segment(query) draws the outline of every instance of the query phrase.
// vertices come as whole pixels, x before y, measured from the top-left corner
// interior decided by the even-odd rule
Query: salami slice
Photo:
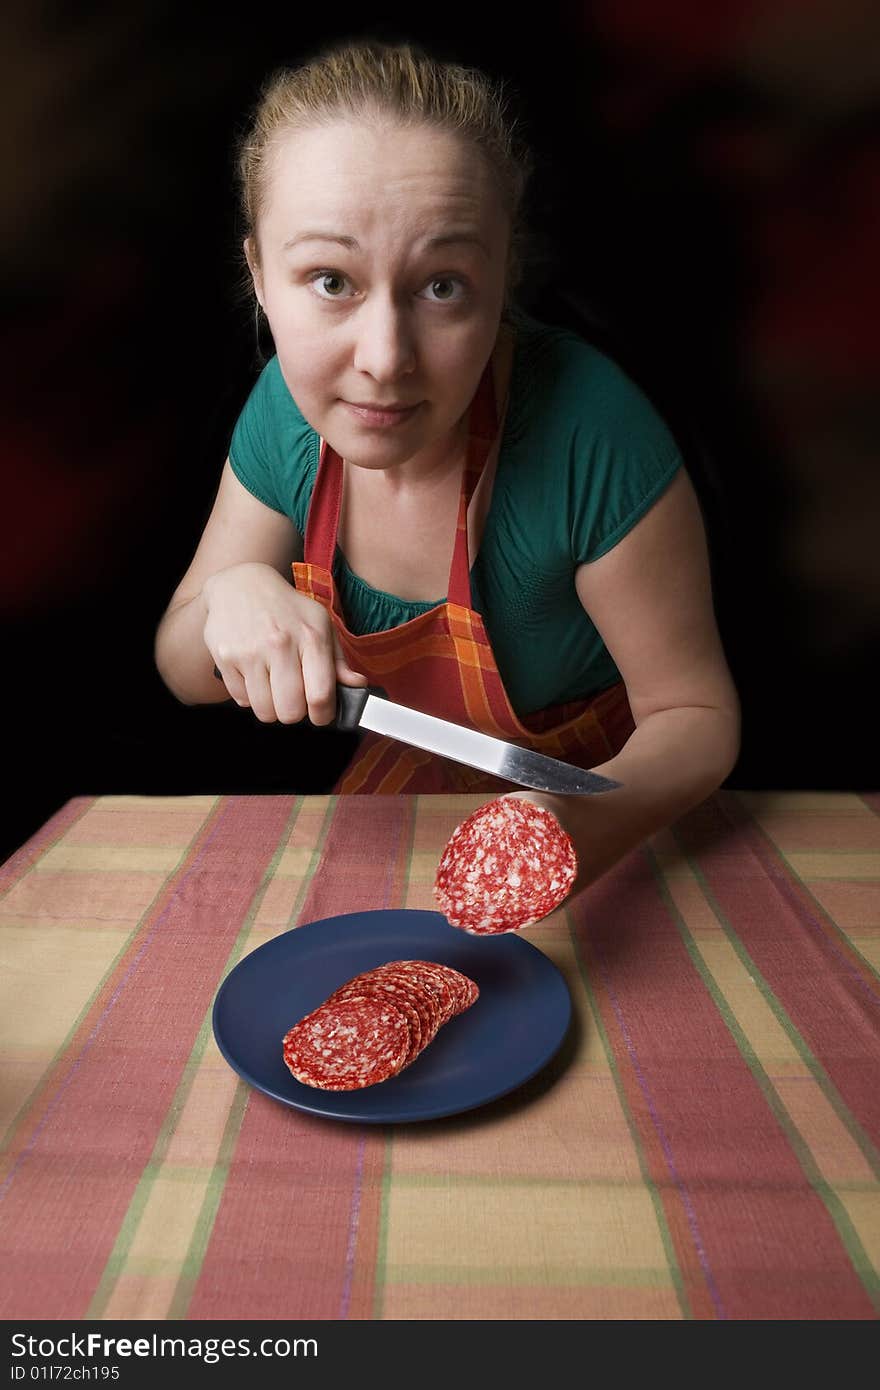
[[[460,972],[435,962],[418,961],[410,963],[412,968],[428,987],[439,991],[444,1010],[444,1023],[464,1009],[469,986],[475,984]]]
[[[391,962],[375,969],[372,973],[376,981],[389,984],[409,997],[419,1012],[422,1027],[423,1047],[433,1040],[444,1020],[443,1013],[435,993],[427,987],[424,981],[411,971],[404,968],[409,962],[397,963]]]
[[[442,854],[435,879],[434,894],[440,909],[451,924],[474,934],[493,934],[521,929],[548,915],[567,897],[578,872],[573,841],[551,812],[527,800],[503,797],[479,807],[454,830]]]
[[[369,980],[355,980],[335,991],[327,1003],[355,996],[385,998],[389,999],[405,1016],[410,1029],[410,1047],[404,1065],[408,1065],[420,1052],[426,1040],[423,1025],[423,1017],[416,1005],[415,998],[404,982],[396,983],[392,980],[376,978]]]
[[[325,1003],[291,1028],[283,1040],[284,1060],[294,1077],[305,1084],[327,1090],[351,1090],[373,1085],[398,1073],[404,1065],[410,1049],[411,1035],[405,1015],[387,998],[357,996]]]
[[[444,967],[440,967],[431,962],[418,961],[398,962],[398,968],[404,968],[407,976],[412,980],[436,1012],[438,1028],[450,1020],[456,1012],[455,1005],[456,996],[450,978],[443,973]]]
[[[472,1005],[480,994],[475,982],[460,972],[435,962],[405,960],[388,962],[359,974],[338,987],[319,1007],[295,1024],[283,1038],[283,1059],[294,1076],[304,1084],[326,1090],[353,1090],[387,1080],[411,1064],[433,1039],[442,1024]]]
[[[397,989],[403,991],[412,1001],[419,1013],[422,1026],[422,1047],[426,1046],[436,1035],[443,1021],[442,1014],[435,996],[411,975],[400,973],[390,967],[383,967],[377,974],[381,981],[390,983]]]

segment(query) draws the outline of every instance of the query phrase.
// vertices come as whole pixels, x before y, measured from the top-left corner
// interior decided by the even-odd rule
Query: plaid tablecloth
[[[332,1122],[277,1104],[239,1079],[216,1050],[209,1016],[220,981],[244,954],[290,927],[341,912],[384,907],[430,908],[435,862],[453,827],[484,797],[108,797],[73,799],[0,869],[0,1105],[5,1136],[0,1161],[0,1318],[9,1319],[873,1319],[880,1305],[880,798],[850,794],[722,793],[629,857],[590,890],[526,934],[564,973],[574,1004],[573,1030],[557,1057],[527,1085],[475,1112],[396,1128]]]

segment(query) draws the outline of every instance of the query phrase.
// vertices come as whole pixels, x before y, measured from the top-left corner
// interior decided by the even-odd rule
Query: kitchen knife
[[[551,757],[393,702],[377,687],[348,687],[336,684],[337,712],[333,727],[343,731],[370,730],[535,790],[551,793],[581,795],[605,792],[620,787],[620,783],[590,771],[586,771]]]

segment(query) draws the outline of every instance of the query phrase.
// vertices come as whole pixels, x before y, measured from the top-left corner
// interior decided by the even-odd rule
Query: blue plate
[[[472,1109],[505,1094],[532,1077],[556,1052],[566,1034],[572,1010],[568,989],[556,966],[532,944],[513,934],[477,938],[453,927],[438,912],[395,909],[344,914],[299,926],[258,947],[235,966],[220,986],[213,1008],[213,1033],[223,1057],[244,1080],[277,1101],[321,1116],[364,1123],[394,1123],[427,1120]],[[396,1077],[362,1090],[329,1093],[297,1082],[283,1062],[282,1040],[288,1029],[355,974],[396,959],[425,959],[448,965],[475,979],[481,995],[473,1006],[444,1025],[418,1058]]]

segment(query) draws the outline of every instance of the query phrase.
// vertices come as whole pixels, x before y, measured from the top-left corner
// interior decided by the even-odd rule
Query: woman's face
[[[246,245],[258,297],[268,317],[285,382],[307,420],[346,460],[367,468],[383,469],[418,458],[426,462],[453,441],[495,344],[504,300],[510,223],[488,168],[475,148],[449,134],[427,127],[370,126],[352,121],[288,134],[274,151],[264,209],[257,230],[258,256]],[[354,405],[415,407],[390,426],[354,409]]]

